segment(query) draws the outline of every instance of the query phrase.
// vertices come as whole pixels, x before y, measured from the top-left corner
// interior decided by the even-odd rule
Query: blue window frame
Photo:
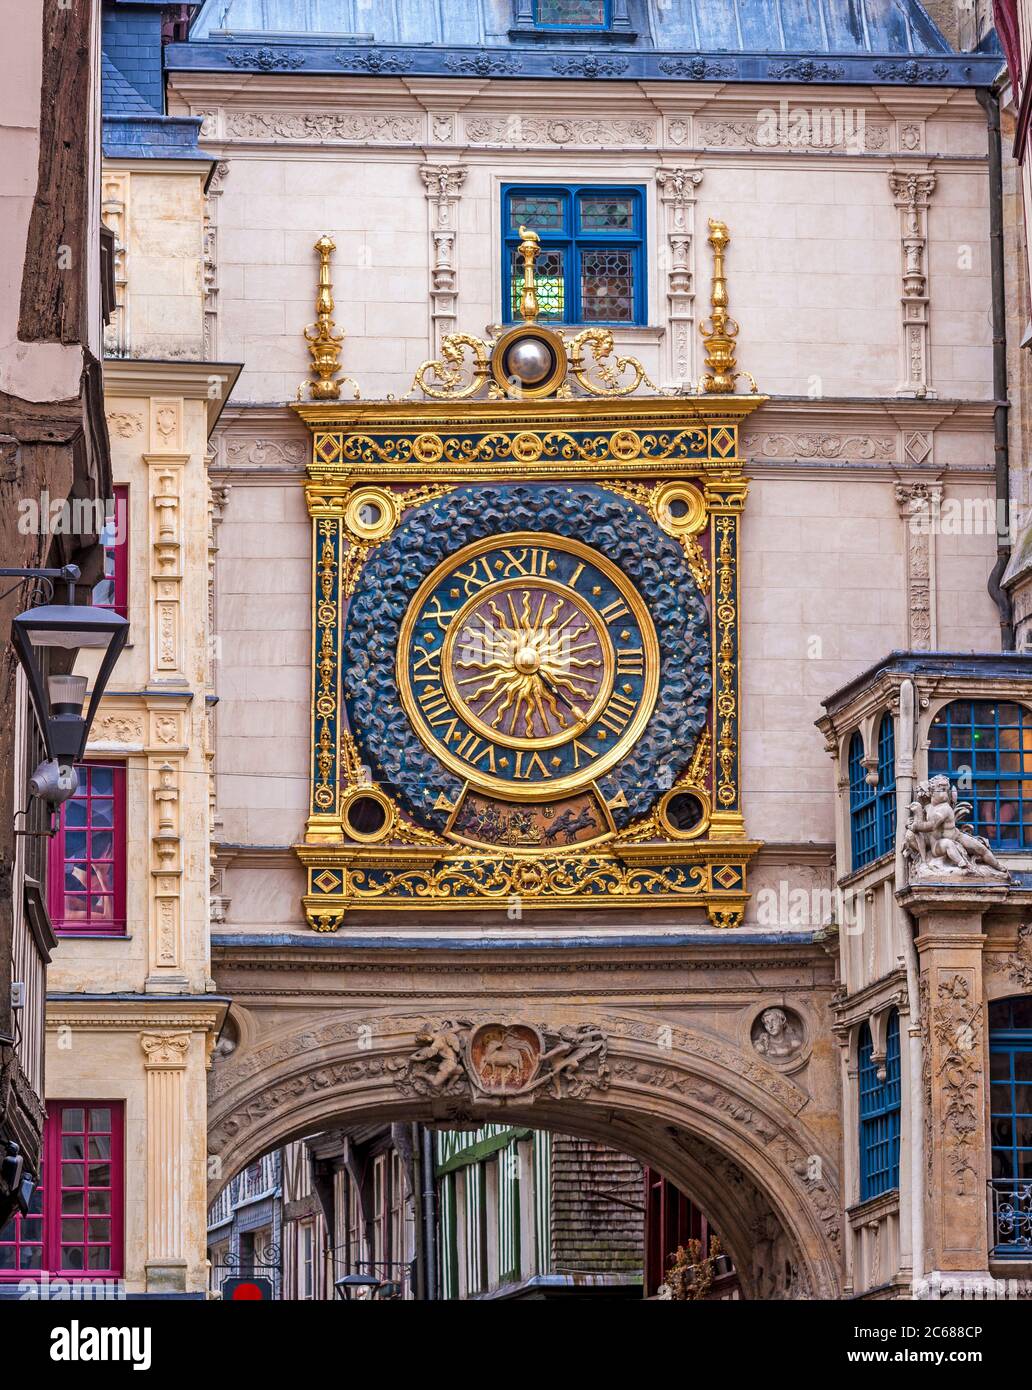
[[[535,269],[541,321],[568,324],[645,324],[647,315],[645,276],[645,204],[643,188],[590,185],[502,186],[503,319],[506,323],[520,320],[519,301],[523,286],[522,261],[517,252],[522,224],[538,233],[542,245]]]
[[[873,1059],[873,1043],[869,1024],[861,1025],[858,1054],[860,1173],[860,1200],[864,1201],[899,1188],[900,1114],[900,1040],[898,1011],[892,1010],[888,1019],[886,1039],[885,1080],[879,1081]]]
[[[849,745],[848,766],[853,871],[860,868],[892,850],[895,844],[896,816],[894,726],[891,715],[885,714],[881,720],[878,733],[878,781],[875,787],[867,783],[867,771],[863,763],[863,742],[859,731],[854,733]]]
[[[972,807],[971,830],[986,837],[992,847],[1006,851],[1032,848],[1032,711],[1014,702],[972,701],[958,700],[942,708],[932,721],[929,744],[929,775],[945,774],[960,781],[960,800],[968,800]]]
[[[536,27],[549,29],[602,30],[609,28],[611,16],[611,0],[534,0],[534,19]]]
[[[1028,1259],[1032,1253],[1032,995],[995,1001],[989,1005],[990,1135],[992,1169],[994,1254]]]

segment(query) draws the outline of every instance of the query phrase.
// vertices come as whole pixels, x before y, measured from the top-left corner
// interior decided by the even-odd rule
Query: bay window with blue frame
[[[868,783],[864,755],[863,740],[859,730],[852,735],[848,752],[848,766],[852,867],[855,871],[894,849],[896,830],[896,801],[894,724],[891,714],[882,715],[878,731],[877,784]]]
[[[542,244],[534,272],[542,322],[574,325],[643,325],[647,320],[645,269],[645,201],[643,188],[588,185],[505,185],[502,191],[503,321],[519,321],[523,279],[523,261],[518,252],[521,225],[537,233]]]
[[[946,775],[959,788],[960,800],[969,802],[973,814],[967,829],[986,838],[994,850],[1026,851],[1032,848],[1032,710],[1014,701],[954,700],[935,713],[929,730],[928,775]]]
[[[871,1028],[867,1022],[861,1025],[858,1044],[860,1200],[865,1201],[899,1188],[901,1076],[899,1014],[892,1009],[887,1022],[883,1081],[879,1079],[875,1061]]]
[[[1019,996],[993,1001],[988,1008],[989,1032],[991,1184],[993,1201],[993,1255],[1008,1258],[1032,1259],[1032,996]]]

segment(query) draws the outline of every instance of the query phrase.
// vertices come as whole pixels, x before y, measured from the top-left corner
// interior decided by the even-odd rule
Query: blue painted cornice
[[[277,38],[255,40],[208,40],[168,44],[163,52],[166,71],[221,72],[286,75],[341,74],[384,76],[493,77],[505,79],[741,83],[922,87],[965,87],[990,86],[1002,63],[998,55],[940,53],[904,56],[863,53],[824,55],[776,53],[614,52],[612,48],[449,47],[433,45],[360,45]]]

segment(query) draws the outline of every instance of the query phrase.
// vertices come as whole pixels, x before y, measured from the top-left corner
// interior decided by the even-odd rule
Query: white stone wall
[[[618,347],[636,354],[660,384],[703,371],[698,325],[707,315],[711,258],[705,239],[708,216],[728,222],[730,307],[740,324],[739,362],[775,400],[750,422],[744,448],[754,480],[743,531],[743,767],[748,831],[769,843],[755,882],[819,880],[836,835],[833,769],[814,725],[821,699],[893,648],[994,649],[998,618],[984,586],[996,549],[991,528],[957,529],[915,542],[906,509],[925,487],[941,502],[988,501],[993,493],[986,138],[984,116],[971,93],[751,88],[378,79],[252,77],[234,94],[214,75],[174,73],[170,107],[204,116],[203,139],[220,162],[217,198],[209,197],[208,277],[219,285],[210,327],[212,352],[245,365],[222,427],[212,476],[229,485],[218,555],[219,708],[218,805],[230,923],[274,926],[300,922],[301,876],[286,848],[302,836],[309,764],[310,534],[302,498],[305,437],[286,407],[308,374],[302,330],[314,317],[317,236],[331,233],[336,320],[346,335],[342,362],[368,399],[403,392],[449,328],[480,334],[501,317],[501,184],[592,181],[643,186],[647,206],[648,326],[617,330]],[[444,226],[455,297],[441,293],[439,232]],[[810,120],[810,137],[798,144],[785,122]],[[839,126],[814,109],[840,101]],[[447,170],[446,189],[426,169]]]

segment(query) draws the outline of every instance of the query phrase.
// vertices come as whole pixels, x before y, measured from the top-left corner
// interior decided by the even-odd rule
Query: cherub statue
[[[413,1073],[421,1077],[435,1090],[445,1087],[463,1072],[462,1055],[464,1040],[462,1024],[448,1020],[437,1026],[431,1026],[417,1034],[416,1041],[423,1045],[409,1058]]]
[[[987,840],[962,828],[960,822],[970,818],[972,810],[970,803],[958,802],[958,792],[945,775],[937,775],[917,786],[903,840],[903,852],[910,864],[910,878],[935,878],[960,874],[983,877],[1010,877],[991,850]]]

